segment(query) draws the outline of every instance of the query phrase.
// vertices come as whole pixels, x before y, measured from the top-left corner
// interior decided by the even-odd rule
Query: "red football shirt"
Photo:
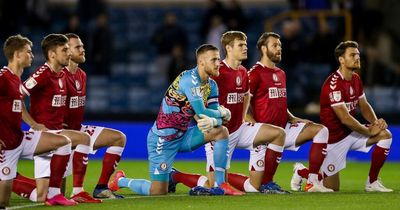
[[[67,126],[66,129],[80,130],[81,126],[84,116],[84,111],[86,96],[86,73],[82,69],[78,68],[74,74],[70,72],[66,67],[63,70],[65,74],[68,94],[67,93],[66,108],[66,112],[64,118],[64,122]]]
[[[254,119],[258,122],[263,123],[267,123],[275,125],[280,127],[285,128],[286,124],[288,120],[287,107],[286,82],[286,76],[284,71],[277,67],[272,69],[265,66],[262,63],[258,62],[252,68],[249,72],[249,76],[250,92],[252,95],[251,102],[251,106],[253,114]]]
[[[23,132],[21,131],[22,115],[22,99],[23,95],[21,91],[21,82],[20,78],[16,75],[9,69],[7,67],[3,67],[0,71],[0,134],[0,138],[5,144],[5,150],[11,150],[17,148],[21,144],[23,136]]]
[[[339,119],[336,115],[333,109],[334,106],[341,105],[345,104],[349,112],[353,117],[356,113],[356,109],[358,102],[361,97],[365,97],[363,90],[362,82],[358,74],[354,73],[353,74],[351,81],[346,81],[339,71],[337,71],[330,75],[324,83],[322,87],[320,98],[320,117],[321,123],[327,127],[329,131],[329,138],[328,143],[330,144],[335,143],[340,141],[347,136],[352,132],[348,127],[341,123]]]
[[[62,125],[64,116],[67,92],[65,79],[63,71],[57,73],[51,70],[48,64],[46,63],[35,71],[23,84],[22,88],[25,93],[30,96],[30,113],[33,118],[36,122],[44,124],[48,129],[55,130],[63,129]]]
[[[218,86],[219,92],[219,103],[230,110],[232,117],[226,126],[231,134],[234,132],[242,125],[243,121],[243,106],[244,96],[249,90],[247,70],[243,66],[239,66],[239,69],[235,70],[230,67],[223,61],[219,70],[221,74],[217,77],[212,77],[216,82]]]

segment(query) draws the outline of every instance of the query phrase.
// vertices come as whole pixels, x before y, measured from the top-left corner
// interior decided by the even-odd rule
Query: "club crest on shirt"
[[[166,165],[168,164],[164,162],[160,164],[160,169],[163,171],[167,170],[168,165]]]
[[[335,102],[339,102],[341,99],[341,92],[339,91],[333,91],[333,98]]]
[[[241,76],[237,76],[236,79],[236,84],[237,86],[241,86],[242,82],[241,78],[239,77]]]
[[[58,81],[60,89],[63,89],[63,84],[61,79],[58,80]]]
[[[9,167],[4,167],[2,170],[3,175],[9,175],[11,171]]]
[[[25,83],[26,88],[31,89],[37,85],[37,81],[32,77],[30,77]]]
[[[81,86],[78,80],[76,80],[75,83],[76,89],[79,90],[81,89]]]
[[[329,164],[327,167],[327,169],[329,172],[333,172],[335,170],[335,166],[333,164]]]
[[[272,74],[272,78],[274,82],[278,82],[279,80],[278,76],[274,73]]]
[[[258,167],[263,167],[264,165],[264,161],[262,160],[258,160],[256,163]]]

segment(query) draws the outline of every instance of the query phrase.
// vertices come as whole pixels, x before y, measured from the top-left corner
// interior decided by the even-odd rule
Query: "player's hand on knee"
[[[375,124],[379,126],[380,128],[380,129],[384,130],[387,129],[388,126],[385,120],[381,118],[377,120],[372,124]]]
[[[32,125],[31,128],[36,131],[47,131],[49,130],[44,124],[38,123],[36,123]]]
[[[375,124],[373,124],[370,126],[368,128],[370,132],[370,135],[373,136],[377,135],[382,129],[378,126],[380,125],[378,125],[374,123]]]
[[[231,114],[230,110],[224,107],[224,106],[220,106],[219,105],[218,110],[221,114],[223,121],[227,121],[226,122],[230,120],[231,118]]]
[[[197,120],[197,125],[201,132],[205,133],[209,131],[217,125],[217,120],[215,118],[209,117],[203,114],[201,114],[199,115],[200,119]]]

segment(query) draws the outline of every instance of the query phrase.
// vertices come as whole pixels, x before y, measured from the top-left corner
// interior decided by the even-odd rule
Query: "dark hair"
[[[48,56],[48,52],[59,46],[62,46],[68,43],[68,39],[65,35],[61,34],[49,34],[41,41],[42,52],[47,61],[49,59]]]
[[[334,50],[336,60],[339,62],[339,57],[341,57],[345,52],[347,48],[358,48],[358,43],[354,41],[346,41],[339,43],[339,45],[335,48],[335,52]]]
[[[256,45],[259,52],[261,56],[262,54],[261,48],[262,46],[267,44],[267,41],[269,37],[273,37],[279,39],[280,39],[280,35],[274,32],[264,32],[259,38],[257,42],[257,45]]]
[[[8,37],[6,41],[4,42],[3,49],[4,54],[8,61],[12,61],[15,50],[16,51],[22,50],[25,46],[27,44],[30,46],[32,46],[32,42],[26,37],[23,36],[19,34],[15,35]]]
[[[68,33],[64,35],[69,39],[74,38],[79,39],[80,38],[77,34],[73,33]]]
[[[219,50],[216,46],[209,44],[204,44],[200,46],[196,49],[196,57],[197,59],[200,55],[206,53],[204,52],[213,51],[219,51]]]
[[[235,39],[246,41],[247,39],[247,37],[243,32],[239,31],[228,31],[224,33],[221,38],[221,44],[226,55],[226,47],[227,45],[231,45],[232,46]]]

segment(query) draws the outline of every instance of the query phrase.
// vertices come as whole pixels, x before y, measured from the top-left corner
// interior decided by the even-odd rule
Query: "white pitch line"
[[[127,196],[123,198],[126,199],[139,199],[152,198],[169,197],[180,197],[189,196],[186,194],[176,194],[178,195],[158,196]],[[8,207],[5,209],[10,210],[21,209],[35,207],[40,206],[44,206],[44,204],[42,203],[34,203],[32,204],[17,206]],[[102,201],[108,201],[115,200],[117,199],[105,199]]]

